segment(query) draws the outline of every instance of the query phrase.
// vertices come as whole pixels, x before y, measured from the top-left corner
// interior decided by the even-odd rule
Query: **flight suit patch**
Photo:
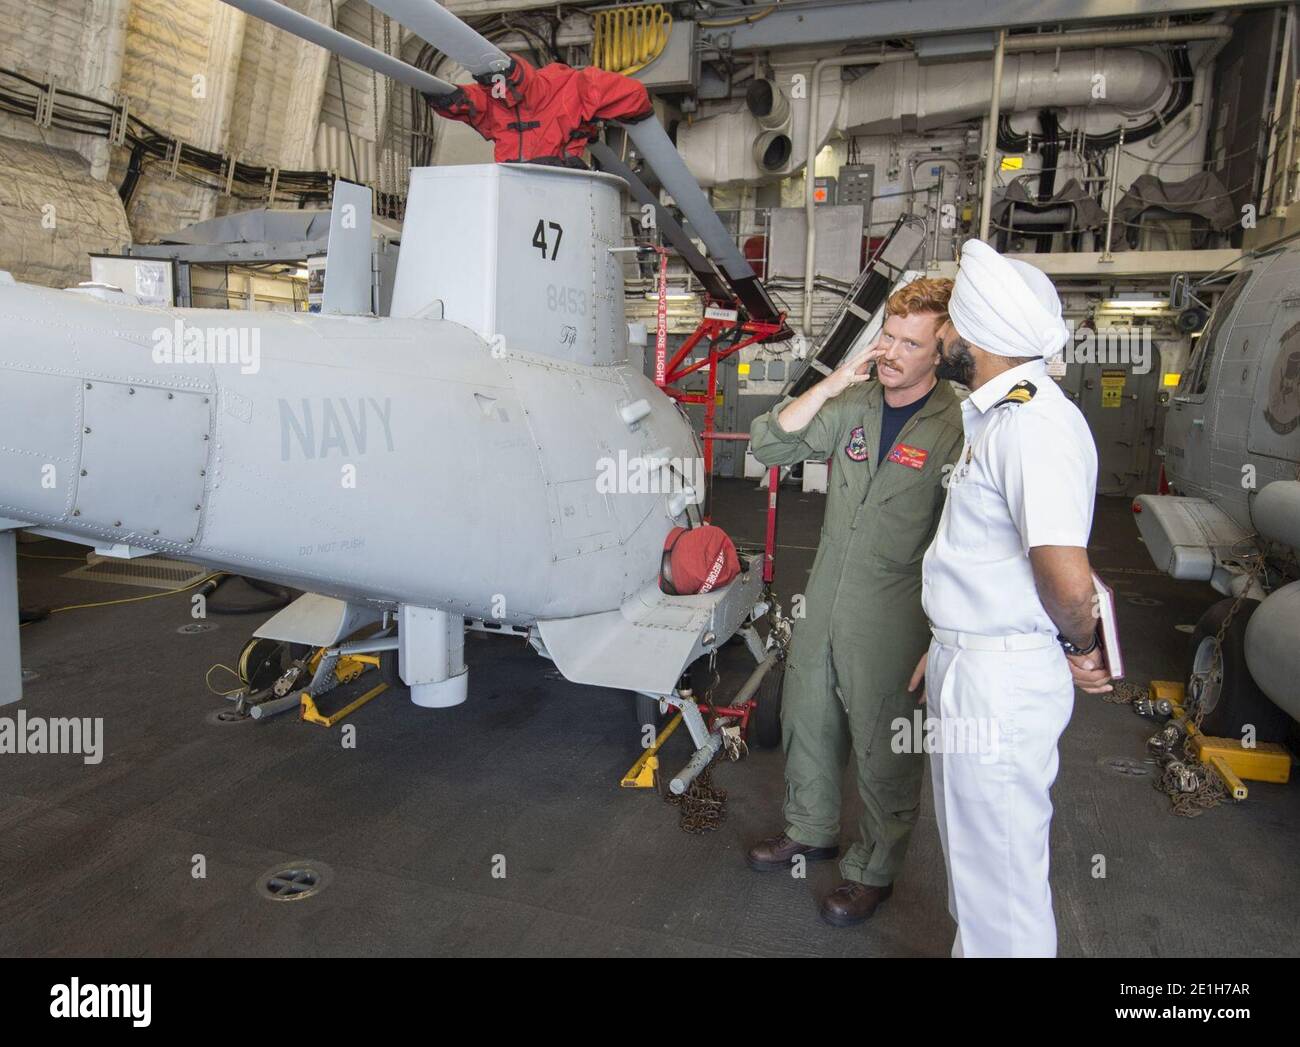
[[[852,460],[858,462],[866,460],[869,454],[866,442],[864,427],[860,426],[851,431],[849,441],[844,449],[847,456]]]
[[[902,444],[898,444],[889,454],[887,460],[917,470],[923,469],[928,457],[928,450],[918,448]]]

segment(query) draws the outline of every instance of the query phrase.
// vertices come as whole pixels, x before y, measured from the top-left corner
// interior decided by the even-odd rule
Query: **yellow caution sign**
[[[1102,372],[1101,383],[1101,407],[1106,408],[1121,408],[1127,376],[1125,371],[1119,370],[1107,370]]]
[[[1023,156],[1004,156],[1001,160],[1000,169],[1004,171],[1012,171],[1023,169],[1024,160]]]

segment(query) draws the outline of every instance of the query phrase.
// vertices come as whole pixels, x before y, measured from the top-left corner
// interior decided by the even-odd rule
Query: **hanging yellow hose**
[[[593,65],[611,72],[630,75],[644,68],[660,56],[668,44],[672,25],[672,15],[660,4],[647,4],[601,11],[594,14]]]

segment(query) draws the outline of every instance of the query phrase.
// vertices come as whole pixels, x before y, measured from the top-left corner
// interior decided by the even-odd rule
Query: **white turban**
[[[983,241],[972,239],[963,244],[959,268],[949,301],[949,317],[960,335],[968,342],[995,355],[1013,357],[1053,357],[1063,346],[1068,336],[1058,295],[1050,279],[1033,265],[1004,257]]]

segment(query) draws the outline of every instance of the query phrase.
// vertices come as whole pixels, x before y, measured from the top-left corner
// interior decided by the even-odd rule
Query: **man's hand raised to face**
[[[849,359],[819,383],[818,387],[825,395],[825,399],[831,399],[853,386],[870,380],[870,368],[883,353],[879,337],[863,355]]]
[[[799,431],[809,424],[825,404],[849,388],[870,380],[869,373],[870,367],[883,352],[879,338],[862,356],[852,358],[784,408],[778,416],[779,425],[788,433]]]

